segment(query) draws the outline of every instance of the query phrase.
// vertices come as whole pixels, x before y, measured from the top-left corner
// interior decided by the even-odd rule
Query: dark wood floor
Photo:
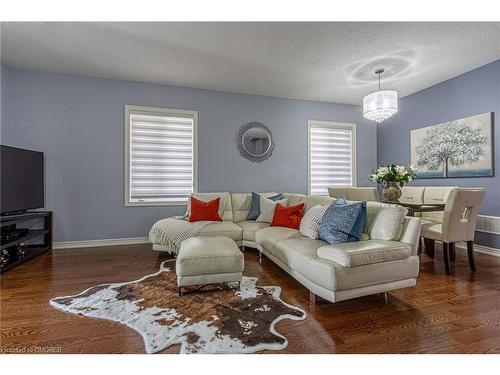
[[[452,276],[446,276],[439,250],[435,262],[422,254],[419,279],[416,287],[390,292],[388,304],[378,295],[333,304],[323,301],[313,305],[308,302],[308,291],[265,257],[260,264],[256,252],[246,251],[246,275],[259,277],[259,285],[279,285],[283,288],[282,297],[286,302],[302,307],[309,315],[304,321],[280,321],[276,328],[289,339],[289,347],[279,353],[500,353],[500,258],[477,254],[478,273],[469,272],[465,250],[458,250]],[[3,274],[1,278],[1,350],[44,350],[57,347],[64,353],[144,353],[142,338],[136,332],[122,325],[108,321],[75,316],[53,309],[48,302],[52,297],[73,294],[100,283],[130,281],[156,271],[167,256],[158,254],[145,245],[81,249],[56,250],[52,254],[47,253]],[[176,353],[180,347],[172,347],[163,352]]]

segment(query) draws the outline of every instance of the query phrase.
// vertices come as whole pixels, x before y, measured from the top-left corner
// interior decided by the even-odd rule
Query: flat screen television
[[[0,208],[2,215],[26,211],[30,209],[44,208],[44,154],[40,152],[2,145],[1,146],[0,156],[1,172]]]

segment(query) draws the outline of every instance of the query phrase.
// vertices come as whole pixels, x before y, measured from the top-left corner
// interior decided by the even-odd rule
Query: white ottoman
[[[179,295],[183,294],[182,288],[188,286],[201,285],[230,282],[240,282],[244,268],[244,258],[242,253],[234,241],[230,238],[223,236],[202,236],[190,238],[182,242],[180,248],[176,261],[176,266],[177,282],[179,290]]]

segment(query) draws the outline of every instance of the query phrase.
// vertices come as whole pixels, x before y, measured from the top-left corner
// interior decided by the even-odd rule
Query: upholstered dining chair
[[[344,197],[348,200],[355,201],[379,201],[379,197],[378,193],[377,188],[373,187],[343,187],[339,186],[337,187],[333,186],[328,188],[328,190],[330,197],[338,198],[339,197]]]
[[[443,254],[446,272],[449,276],[450,272],[450,260],[454,262],[455,243],[462,241],[467,242],[467,249],[469,264],[471,271],[476,271],[474,260],[473,247],[477,217],[479,213],[481,202],[487,189],[481,188],[455,188],[450,193],[446,202],[442,223],[423,219],[422,224],[421,235],[425,241],[426,247],[430,247],[428,254],[433,258],[435,241],[442,241],[443,245]],[[450,250],[452,255],[452,259],[450,259]]]

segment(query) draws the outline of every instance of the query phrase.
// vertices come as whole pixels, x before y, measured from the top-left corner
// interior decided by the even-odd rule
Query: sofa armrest
[[[416,255],[418,253],[418,249],[421,231],[421,219],[414,217],[405,217],[402,233],[400,237],[400,242],[406,243],[412,246],[412,255]]]

